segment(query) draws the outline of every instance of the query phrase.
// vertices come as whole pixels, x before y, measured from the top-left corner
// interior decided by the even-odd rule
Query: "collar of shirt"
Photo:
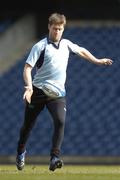
[[[62,39],[60,39],[60,41],[56,43],[51,41],[47,35],[47,42],[48,44],[52,44],[55,48],[59,49],[60,43]]]

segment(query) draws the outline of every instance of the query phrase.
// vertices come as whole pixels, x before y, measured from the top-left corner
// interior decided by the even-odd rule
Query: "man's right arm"
[[[25,84],[25,91],[23,96],[23,100],[24,98],[29,104],[31,101],[31,97],[33,92],[32,81],[32,77],[31,73],[32,69],[32,66],[26,63],[24,67],[23,73],[23,77]]]

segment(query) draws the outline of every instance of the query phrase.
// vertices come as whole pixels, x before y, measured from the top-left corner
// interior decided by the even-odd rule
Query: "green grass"
[[[60,169],[55,170],[57,171],[52,172],[48,170],[48,166],[44,165],[26,165],[23,171],[18,171],[14,165],[0,165],[0,180],[120,180],[120,166],[94,166],[88,165],[90,166],[86,166],[64,165],[65,166]]]

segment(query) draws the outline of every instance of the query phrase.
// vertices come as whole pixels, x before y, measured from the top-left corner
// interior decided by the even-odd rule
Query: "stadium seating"
[[[3,33],[4,32],[14,24],[17,18],[5,18],[4,20],[4,17],[2,21],[0,18],[0,36],[2,32]]]
[[[65,130],[65,135],[62,148],[62,152],[64,155],[99,156],[109,156],[107,155],[115,156],[120,155],[120,129],[119,131],[120,123],[120,81],[119,83],[120,72],[119,68],[120,64],[119,56],[120,58],[120,27],[113,27],[80,27],[68,28],[65,30],[64,37],[69,39],[78,44],[86,48],[99,58],[104,57],[108,57],[114,60],[113,66],[98,66],[80,58],[78,56],[71,54],[69,61],[67,72],[66,91],[67,89],[67,114]],[[0,122],[1,126],[0,135],[1,139],[0,148],[0,155],[13,155],[16,153],[16,149],[19,131],[23,121],[24,109],[24,103],[22,99],[23,91],[23,83],[22,74],[23,68],[27,55],[18,62],[8,71],[0,76],[0,83],[1,81],[0,92],[1,97],[0,100]],[[36,124],[31,133],[31,135],[27,145],[28,153],[32,155],[49,155],[49,151],[51,147],[52,130],[52,120],[45,108],[42,113],[38,118]]]

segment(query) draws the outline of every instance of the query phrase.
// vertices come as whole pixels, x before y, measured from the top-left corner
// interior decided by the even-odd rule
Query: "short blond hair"
[[[50,15],[49,18],[49,25],[56,24],[63,24],[65,27],[66,23],[66,19],[65,15],[57,13],[54,13]]]

